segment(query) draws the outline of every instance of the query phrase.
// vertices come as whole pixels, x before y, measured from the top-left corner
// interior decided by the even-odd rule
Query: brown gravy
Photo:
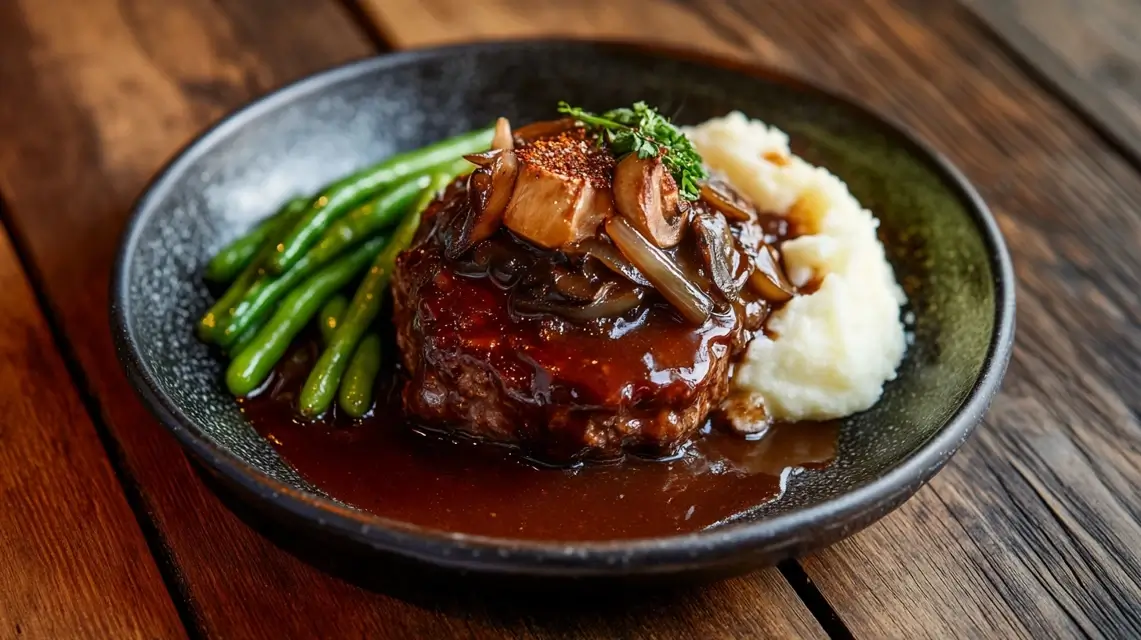
[[[750,441],[706,427],[702,436],[672,460],[656,461],[628,458],[620,464],[595,464],[569,468],[542,467],[506,447],[446,438],[407,423],[400,412],[400,371],[384,371],[375,411],[360,423],[335,415],[322,422],[304,423],[294,413],[297,392],[319,351],[312,336],[293,347],[261,394],[243,402],[243,409],[255,427],[302,476],[334,498],[380,516],[444,531],[522,539],[569,541],[662,536],[696,531],[730,519],[780,496],[785,470],[799,467],[816,469],[828,466],[836,454],[838,427],[833,423],[775,425],[758,440]],[[396,346],[390,339],[385,352],[388,364],[395,360]]]

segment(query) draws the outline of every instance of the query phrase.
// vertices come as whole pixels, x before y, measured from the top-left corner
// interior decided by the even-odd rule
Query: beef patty
[[[669,454],[692,437],[727,394],[731,354],[741,345],[740,323],[733,312],[717,313],[699,328],[687,323],[653,291],[642,303],[619,317],[575,323],[551,313],[523,313],[513,301],[537,278],[542,279],[569,259],[564,253],[540,249],[502,228],[459,261],[444,256],[449,233],[465,213],[464,188],[458,182],[425,214],[414,246],[399,257],[393,279],[394,310],[399,345],[409,377],[402,395],[408,416],[428,426],[519,446],[531,454],[554,461],[607,458],[627,452],[661,456]]]

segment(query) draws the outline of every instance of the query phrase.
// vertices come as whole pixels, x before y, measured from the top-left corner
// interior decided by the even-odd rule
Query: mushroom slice
[[[468,211],[463,224],[446,253],[447,258],[456,259],[476,244],[492,235],[502,224],[504,213],[513,193],[518,174],[518,162],[514,152],[509,149],[499,153],[491,167],[478,169],[471,174],[468,183]]]
[[[509,150],[514,148],[514,141],[510,124],[507,118],[501,117],[498,118],[495,126],[495,130],[491,144],[492,149],[500,149]]]
[[[779,254],[771,245],[764,244],[753,258],[754,268],[749,280],[750,286],[759,294],[768,301],[775,304],[786,302],[796,295],[796,289],[789,281],[781,265]]]
[[[736,300],[744,284],[743,280],[737,277],[743,257],[734,246],[734,240],[728,224],[723,216],[717,213],[703,212],[694,216],[690,224],[696,238],[698,247],[714,284],[729,300]]]
[[[619,162],[614,172],[614,198],[616,209],[659,248],[673,247],[681,241],[684,225],[684,217],[678,203],[678,188],[672,176],[666,169],[660,157],[641,158],[635,153],[631,153]]]
[[[733,194],[723,185],[711,181],[702,184],[700,188],[701,199],[707,204],[724,215],[730,220],[738,222],[746,222],[755,219],[755,213],[749,205]]]

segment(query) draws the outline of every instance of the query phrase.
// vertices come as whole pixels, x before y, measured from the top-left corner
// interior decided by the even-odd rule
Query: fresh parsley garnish
[[[642,102],[637,102],[630,108],[612,109],[599,116],[577,107],[573,107],[564,101],[558,104],[558,112],[568,115],[601,134],[600,141],[604,140],[614,154],[620,157],[628,153],[635,153],[641,158],[646,159],[661,155],[663,163],[670,171],[678,185],[680,194],[686,199],[692,201],[698,199],[700,190],[699,182],[707,177],[702,159],[686,136],[665,117]]]

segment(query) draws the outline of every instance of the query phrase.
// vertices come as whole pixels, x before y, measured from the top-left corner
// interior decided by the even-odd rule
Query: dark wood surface
[[[520,0],[363,0],[360,6],[324,0],[217,2],[121,0],[0,2],[0,191],[8,205],[5,220],[58,332],[56,347],[78,373],[78,392],[67,378],[15,260],[0,242],[0,285],[8,308],[25,309],[3,327],[31,336],[10,347],[0,342],[1,366],[23,370],[29,350],[55,363],[21,378],[40,382],[19,402],[0,392],[0,445],[7,446],[12,419],[41,427],[15,440],[31,454],[0,452],[0,499],[19,505],[59,504],[76,510],[28,522],[0,512],[0,535],[43,538],[41,554],[11,565],[0,544],[0,638],[25,619],[24,635],[58,637],[71,628],[109,636],[178,636],[177,608],[192,635],[215,637],[805,637],[852,634],[858,637],[1134,637],[1141,633],[1141,255],[1141,172],[1121,146],[1051,83],[1042,83],[1033,64],[964,7],[948,0],[821,0],[812,3],[673,0],[563,2]],[[441,594],[358,586],[280,548],[227,509],[135,399],[113,356],[105,314],[108,267],[129,205],[155,169],[197,131],[227,111],[293,78],[386,47],[402,48],[473,39],[542,35],[619,37],[672,42],[792,70],[851,95],[913,128],[963,168],[992,206],[1011,245],[1019,280],[1019,336],[1007,381],[984,425],[946,470],[898,511],[853,538],[800,562],[684,594],[633,596],[574,610],[473,592]],[[7,467],[40,473],[52,451],[76,473],[40,483],[42,496],[5,484]],[[104,602],[106,617],[44,614],[69,602]],[[171,591],[168,595],[140,534],[140,523]],[[116,493],[107,453],[118,468],[123,494]],[[90,417],[78,404],[79,393],[90,394]],[[73,497],[80,489],[92,497],[87,507]],[[95,429],[107,433],[106,454]]]
[[[6,233],[0,230],[0,289],[3,293],[4,311],[0,315],[0,570],[0,637],[78,637],[87,633],[119,638],[181,637],[184,633],[173,603],[87,414],[60,358],[28,282]]]
[[[0,25],[9,32],[0,41],[0,87],[22,87],[22,100],[8,103],[0,128],[0,189],[10,205],[10,223],[24,244],[46,295],[123,460],[128,491],[137,495],[165,553],[160,559],[176,588],[176,598],[197,633],[231,637],[461,637],[502,633],[520,637],[568,634],[602,638],[637,635],[656,619],[660,637],[683,637],[708,630],[731,636],[820,636],[820,628],[776,569],[716,586],[676,605],[659,599],[602,608],[581,615],[463,598],[404,600],[373,592],[332,577],[274,546],[228,511],[200,482],[172,439],[147,415],[118,368],[106,323],[107,279],[117,239],[130,205],[154,170],[194,133],[224,113],[276,85],[330,65],[375,51],[336,3],[263,1],[221,4],[200,0],[166,2],[98,0],[79,5],[30,1],[0,6]],[[266,15],[272,15],[274,29],[265,29]]]
[[[859,535],[804,561],[804,569],[851,632],[869,637],[1115,635],[1141,632],[1141,559],[1136,495],[1141,495],[1141,371],[1141,306],[1134,292],[1141,290],[1141,219],[1135,210],[1141,196],[1141,177],[1049,93],[1029,80],[961,7],[951,2],[864,1],[799,3],[710,1],[660,4],[683,9],[671,30],[640,17],[655,14],[642,3],[598,2],[584,13],[605,21],[611,35],[669,41],[720,50],[731,42],[735,55],[790,69],[856,97],[918,131],[966,171],[995,210],[1011,244],[1019,277],[1019,337],[1006,385],[983,427],[945,471],[900,510]],[[463,0],[374,0],[370,13],[397,47],[495,36],[495,25],[508,22],[510,35],[574,34],[581,27],[556,11],[527,11],[523,0],[488,3],[487,17],[462,9]]]
[[[1002,36],[1004,43],[1019,54],[1033,60],[1033,71],[1049,83],[1081,113],[1087,114],[1092,125],[1105,131],[1137,161],[1141,158],[1141,40],[1137,37],[1141,27],[1141,4],[1135,0],[966,0],[983,21]]]

